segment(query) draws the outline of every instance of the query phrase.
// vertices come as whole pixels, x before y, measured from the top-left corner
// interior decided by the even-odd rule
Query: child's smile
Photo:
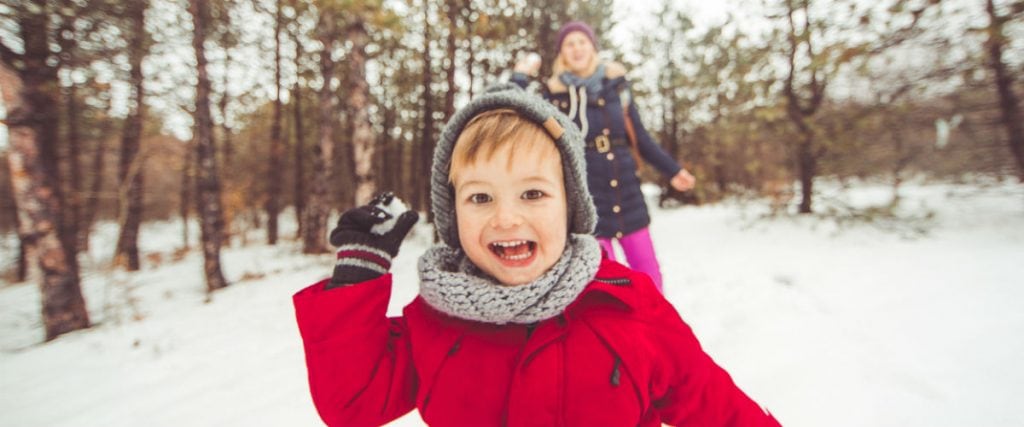
[[[524,261],[528,261],[535,254],[536,242],[523,240],[515,241],[502,241],[491,243],[489,246],[493,252],[507,264],[513,265]]]
[[[505,285],[518,285],[528,283],[538,278],[560,258],[565,248],[568,216],[560,156],[553,144],[546,141],[518,148],[513,155],[511,143],[500,147],[490,156],[481,156],[458,171],[454,180],[457,219],[460,243],[467,256],[476,266]]]

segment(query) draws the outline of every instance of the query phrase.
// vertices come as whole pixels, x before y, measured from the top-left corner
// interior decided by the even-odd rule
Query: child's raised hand
[[[417,212],[407,209],[405,205],[389,191],[378,195],[366,205],[348,210],[341,216],[335,229],[331,231],[329,242],[338,248],[337,261],[329,288],[362,282],[378,277],[389,271],[391,259],[396,256],[403,239],[418,220],[419,216]]]

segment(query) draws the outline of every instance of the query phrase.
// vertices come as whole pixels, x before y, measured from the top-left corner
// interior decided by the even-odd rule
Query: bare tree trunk
[[[467,30],[468,43],[466,43],[466,49],[468,53],[468,57],[466,63],[465,68],[469,77],[468,88],[468,99],[474,99],[474,70],[476,59],[473,37],[476,32],[473,30],[476,20],[470,18],[473,13],[471,0],[466,5],[464,20]]]
[[[30,273],[30,260],[33,249],[31,243],[24,232],[19,213],[20,211],[14,192],[13,179],[12,181],[11,191],[12,197],[12,207],[14,211],[14,216],[15,228],[19,235],[19,252],[17,261],[16,282],[23,282],[29,279]],[[1,89],[6,90],[6,85]]]
[[[293,106],[295,143],[294,148],[294,207],[298,226],[296,238],[303,236],[304,214],[306,208],[305,171],[305,150],[304,125],[302,116],[300,79],[296,75],[296,80],[292,89],[291,100]],[[300,64],[299,59],[301,55],[301,44],[298,38],[295,38],[295,66],[298,74]]]
[[[137,271],[140,267],[138,243],[138,236],[143,214],[143,192],[144,180],[139,155],[143,125],[145,115],[142,64],[146,51],[145,8],[146,2],[136,0],[129,8],[132,29],[129,49],[130,81],[133,91],[129,104],[129,113],[123,129],[119,167],[119,194],[121,210],[119,217],[122,227],[117,243],[115,257],[115,264],[125,265],[129,271]]]
[[[228,90],[229,80],[229,72],[225,72],[222,78],[222,83],[223,91],[218,101],[218,107],[221,117],[221,121],[220,125],[222,137],[221,146],[221,154],[222,164],[226,168],[230,167],[233,161],[233,145],[231,128],[228,123],[228,103],[230,98]],[[226,49],[226,54],[224,64],[224,69],[229,71],[231,62],[230,49]]]
[[[233,151],[232,130],[228,121],[228,105],[230,98],[228,87],[229,73],[232,61],[230,48],[225,47],[224,72],[222,79],[222,90],[218,106],[221,117],[220,125],[222,138],[221,143],[222,160],[221,165],[225,170],[230,170],[233,160]],[[222,219],[216,222],[218,229],[217,234],[221,236],[221,242],[227,242],[229,246],[234,230],[229,227],[241,212],[230,211],[225,214],[222,209]],[[216,141],[211,130],[212,151],[214,155],[214,162],[216,165]],[[229,19],[220,25],[230,25]],[[245,239],[245,233],[241,232],[242,238]]]
[[[276,4],[275,21],[275,45],[274,50],[275,72],[274,76],[275,86],[275,97],[273,109],[273,120],[271,130],[270,152],[267,179],[267,190],[266,211],[268,216],[267,223],[267,240],[269,245],[276,245],[278,237],[278,218],[280,211],[280,202],[283,173],[282,167],[284,154],[281,131],[282,111],[281,92],[281,53],[282,9],[281,0],[277,0]]]
[[[809,71],[810,76],[806,91],[811,94],[807,101],[801,100],[795,88],[796,75],[798,71],[796,60],[798,50],[803,46],[809,58],[815,58],[811,37],[812,27],[807,9],[807,2],[802,3],[802,6],[794,6],[791,0],[787,0],[789,31],[788,73],[785,80],[784,91],[787,102],[787,114],[801,136],[795,151],[798,174],[801,184],[801,200],[798,212],[802,214],[812,213],[813,181],[816,175],[818,151],[815,145],[815,133],[807,122],[817,111],[824,99],[826,84],[819,76],[819,70],[812,65]],[[804,8],[802,31],[798,30],[795,20],[796,11],[800,8]]]
[[[816,175],[817,162],[812,149],[813,136],[808,133],[803,135],[802,140],[797,147],[798,165],[798,173],[801,184],[801,203],[800,201],[798,212],[802,214],[812,213],[813,187],[813,182]]]
[[[197,73],[196,104],[194,116],[198,176],[196,181],[197,195],[197,210],[200,216],[201,235],[204,258],[204,269],[208,293],[223,288],[228,285],[222,274],[220,262],[220,252],[222,243],[223,217],[221,202],[221,191],[216,162],[215,149],[213,142],[213,125],[210,113],[210,81],[206,70],[207,62],[204,45],[207,27],[210,20],[209,7],[205,0],[190,0],[189,10],[193,19],[194,32],[193,47],[196,55]]]
[[[179,212],[182,223],[182,249],[188,250],[190,247],[189,219],[190,215],[190,207],[192,204],[192,194],[195,166],[195,142],[193,137],[193,141],[188,142],[185,152],[185,156],[182,167],[180,185],[180,195]]]
[[[70,187],[66,198],[67,204],[63,236],[68,240],[64,242],[66,247],[73,248],[73,252],[68,256],[73,256],[81,247],[80,231],[82,227],[82,201],[83,185],[81,161],[81,150],[80,113],[77,101],[77,88],[73,82],[67,89],[66,95],[67,133],[69,172],[69,179],[67,183]]]
[[[1014,78],[1012,72],[1003,60],[1003,47],[1010,44],[1003,30],[1003,25],[1010,17],[997,15],[993,0],[986,0],[986,10],[990,20],[988,31],[989,38],[986,43],[988,50],[990,66],[994,74],[995,85],[999,96],[1002,124],[1006,130],[1009,147],[1015,158],[1018,166],[1018,179],[1024,182],[1024,130],[1021,123],[1022,118],[1017,97],[1013,90]]]
[[[432,159],[433,145],[433,102],[431,84],[432,86],[432,62],[430,45],[429,2],[425,2],[424,7],[424,41],[422,59],[423,66],[422,75],[422,86],[423,90],[421,100],[423,106],[420,142],[414,151],[413,162],[415,166],[416,173],[411,176],[415,186],[414,197],[414,204],[420,211],[429,211],[430,207],[429,188],[429,180],[418,178],[429,176]]]
[[[326,242],[326,224],[328,212],[328,184],[332,170],[334,139],[333,131],[335,114],[333,92],[331,88],[335,67],[332,52],[337,32],[334,12],[328,7],[322,8],[318,28],[318,37],[323,47],[320,53],[320,66],[323,83],[320,89],[318,105],[319,123],[318,151],[314,161],[314,176],[311,196],[309,200],[304,227],[303,252],[309,254],[327,252]]]
[[[99,134],[96,141],[92,155],[91,169],[93,172],[93,179],[90,184],[90,188],[88,194],[85,209],[81,223],[80,241],[78,247],[83,251],[87,251],[90,246],[90,238],[92,227],[99,209],[100,193],[102,189],[104,173],[103,172],[103,165],[106,143],[111,131],[111,125],[110,120],[105,120],[101,123]]]
[[[354,201],[356,207],[365,204],[372,198],[376,188],[375,176],[373,166],[375,147],[375,137],[369,117],[369,86],[366,80],[366,55],[365,50],[368,39],[365,25],[361,20],[348,25],[347,37],[352,46],[348,59],[350,86],[350,92],[348,98],[348,106],[352,129],[352,148],[354,167],[356,179],[356,187]]]
[[[380,152],[378,159],[377,168],[382,172],[379,180],[381,189],[397,191],[400,187],[401,179],[401,171],[406,168],[402,167],[400,154],[396,157],[396,152],[400,153],[392,140],[390,131],[394,126],[396,119],[396,113],[393,104],[389,104],[387,100],[391,98],[385,87],[383,97],[384,101],[381,106],[382,124],[382,131],[378,137]]]
[[[455,86],[456,62],[456,39],[458,0],[448,0],[445,2],[446,10],[446,15],[448,23],[448,29],[446,49],[447,66],[446,69],[446,87],[444,113],[444,123],[455,113],[454,101],[457,90]]]
[[[56,75],[46,63],[48,55],[47,33],[48,21],[43,5],[37,4],[38,12],[25,16],[21,23],[25,53],[19,58],[24,67],[17,72],[7,66],[9,58],[6,51],[0,69],[0,89],[7,112],[7,120],[9,148],[8,159],[21,228],[19,234],[22,240],[35,247],[37,262],[41,270],[42,318],[47,342],[62,334],[89,327],[90,323],[84,299],[81,292],[78,267],[73,256],[69,257],[59,234],[57,215],[61,208],[52,163],[45,160],[47,144],[55,144],[43,138],[54,138],[57,120],[54,91],[57,87]]]

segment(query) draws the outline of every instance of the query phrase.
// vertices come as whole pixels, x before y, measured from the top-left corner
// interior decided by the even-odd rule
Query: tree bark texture
[[[456,36],[458,16],[459,0],[448,0],[445,2],[448,31],[446,43],[446,56],[447,60],[446,75],[447,90],[445,94],[444,117],[443,121],[447,122],[455,112],[455,95],[458,90],[455,86],[456,64],[456,53],[457,43]]]
[[[271,125],[271,136],[269,161],[267,178],[266,211],[268,217],[267,222],[267,242],[271,245],[276,244],[278,239],[278,217],[280,212],[282,183],[284,172],[282,167],[284,156],[284,148],[282,140],[281,124],[282,120],[281,83],[281,43],[282,21],[283,21],[281,0],[277,0],[276,4],[275,21],[274,51],[275,71],[274,75],[275,89],[275,98],[273,108],[273,121]]]
[[[817,170],[817,160],[820,155],[816,142],[815,132],[808,122],[817,111],[824,99],[826,84],[819,76],[819,70],[812,65],[808,71],[810,75],[807,90],[810,94],[806,101],[802,100],[795,87],[796,74],[800,72],[796,64],[797,53],[801,47],[805,47],[808,58],[815,59],[811,36],[812,27],[806,1],[800,7],[787,0],[789,31],[788,72],[783,90],[787,101],[787,114],[801,136],[795,148],[797,172],[801,183],[801,200],[798,211],[801,215],[812,213],[813,183]],[[794,19],[798,8],[804,8],[802,29],[798,29]]]
[[[190,208],[193,202],[193,194],[195,170],[195,158],[196,150],[194,141],[187,143],[187,147],[185,151],[185,157],[182,164],[182,168],[180,180],[179,209],[182,225],[182,248],[187,250],[190,246],[190,235],[189,231],[190,213]]]
[[[127,9],[131,24],[129,47],[130,83],[132,91],[128,101],[129,112],[126,118],[122,134],[118,173],[119,183],[119,217],[121,229],[116,248],[115,262],[124,266],[130,271],[137,271],[140,267],[138,240],[143,213],[143,200],[144,176],[142,164],[143,158],[139,156],[145,114],[142,63],[146,53],[145,2],[136,1]]]
[[[424,42],[422,56],[422,91],[421,102],[423,107],[420,142],[413,151],[414,157],[413,161],[416,173],[412,175],[412,183],[417,187],[414,191],[414,206],[421,211],[430,211],[429,180],[419,178],[429,176],[433,151],[433,96],[431,88],[433,71],[430,44],[431,38],[429,16],[429,6],[424,6],[424,13],[423,38]]]
[[[218,101],[218,107],[221,117],[221,121],[220,125],[222,137],[221,146],[221,158],[222,164],[227,169],[233,162],[233,154],[234,150],[232,138],[232,132],[228,122],[228,105],[230,98],[228,90],[229,84],[229,73],[225,72],[222,78],[222,84],[223,90]],[[228,50],[224,60],[224,69],[227,70],[231,68],[231,59],[230,50]]]
[[[370,201],[376,189],[375,176],[373,166],[375,147],[375,137],[369,115],[369,87],[366,77],[366,54],[365,50],[368,38],[364,22],[357,21],[349,25],[347,33],[348,41],[353,44],[347,62],[349,66],[350,92],[348,98],[348,107],[352,133],[352,151],[356,182],[356,188],[354,196],[354,206],[360,206]]]
[[[91,230],[99,208],[100,194],[103,187],[103,178],[104,174],[97,171],[103,171],[104,163],[104,157],[107,140],[111,132],[112,123],[108,120],[104,120],[100,125],[100,130],[94,144],[91,161],[91,170],[95,171],[87,194],[84,212],[81,225],[79,248],[83,251],[87,251],[89,248]]]
[[[995,9],[994,0],[986,0],[986,11],[990,20],[986,45],[988,50],[990,67],[994,75],[994,81],[999,98],[1002,124],[1006,131],[1009,147],[1015,158],[1018,168],[1018,179],[1024,183],[1024,129],[1021,122],[1022,118],[1017,97],[1013,90],[1014,84],[1014,77],[1011,70],[1003,60],[1003,48],[1009,44],[1003,29],[1003,24],[1008,18],[1004,16],[1000,16]]]
[[[817,170],[817,160],[812,147],[814,137],[809,134],[804,134],[797,148],[798,164],[798,173],[801,184],[801,200],[799,206],[798,212],[802,214],[808,214],[813,212],[812,206],[813,200],[813,185]]]
[[[29,15],[21,22],[25,53],[21,59],[25,67],[17,71],[7,66],[7,57],[0,67],[0,91],[6,108],[9,146],[8,160],[20,224],[19,234],[22,240],[35,248],[35,256],[41,272],[41,308],[46,340],[51,340],[62,334],[90,327],[90,321],[80,287],[78,268],[73,256],[69,258],[62,242],[57,214],[62,208],[54,172],[55,163],[44,160],[45,146],[56,142],[45,138],[55,138],[56,76],[46,64],[48,49],[46,37],[47,20],[44,7],[39,4],[39,13]]]
[[[223,217],[221,201],[221,189],[217,170],[210,105],[211,84],[207,72],[207,61],[204,48],[207,26],[210,21],[209,6],[205,0],[190,0],[189,10],[193,18],[194,28],[193,47],[196,55],[197,73],[196,103],[194,116],[195,126],[194,134],[198,167],[198,175],[196,179],[196,192],[197,210],[199,214],[202,246],[204,257],[204,270],[208,293],[228,286],[223,276],[220,263],[220,252],[222,243]]]
[[[81,132],[80,121],[81,111],[78,106],[77,99],[77,87],[73,84],[65,91],[65,109],[67,121],[68,170],[69,174],[66,213],[64,223],[64,230],[62,234],[68,240],[64,243],[65,247],[74,249],[68,256],[73,256],[82,248],[80,234],[82,229],[83,181],[81,159]]]
[[[294,208],[298,227],[296,238],[303,236],[304,214],[306,209],[305,170],[305,136],[302,110],[300,78],[297,77],[291,92],[291,101],[293,105],[294,147]],[[300,71],[301,43],[297,37],[295,43],[295,69]]]
[[[337,34],[337,25],[333,11],[329,8],[322,8],[318,29],[318,37],[323,47],[320,53],[320,69],[323,82],[318,95],[318,150],[314,159],[314,176],[312,184],[312,193],[308,203],[306,217],[304,224],[303,252],[309,254],[328,252],[325,243],[327,238],[326,223],[329,210],[328,203],[328,185],[332,172],[332,161],[334,157],[334,125],[335,120],[334,93],[331,88],[331,82],[334,78],[335,68],[332,52]]]

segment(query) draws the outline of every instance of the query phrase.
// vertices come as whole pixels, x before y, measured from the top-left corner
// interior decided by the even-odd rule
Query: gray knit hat
[[[431,181],[431,201],[436,229],[441,238],[449,247],[460,248],[454,203],[454,191],[448,180],[453,147],[464,127],[471,119],[484,112],[497,109],[511,109],[545,129],[555,140],[556,147],[560,152],[565,183],[569,220],[568,229],[570,233],[592,234],[596,223],[596,211],[587,186],[583,136],[569,118],[538,96],[526,92],[514,83],[504,83],[492,87],[455,113],[445,127],[434,151]]]

